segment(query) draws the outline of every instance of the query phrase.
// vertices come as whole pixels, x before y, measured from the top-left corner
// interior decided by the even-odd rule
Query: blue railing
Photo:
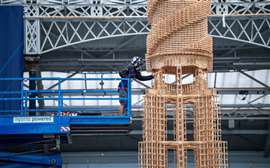
[[[78,107],[70,107],[64,105],[66,101],[72,102],[77,101],[91,102],[96,101],[116,101],[123,100],[127,101],[127,108],[125,113],[120,116],[131,118],[131,80],[127,78],[0,78],[0,82],[8,84],[9,83],[15,83],[20,86],[14,90],[4,89],[0,90],[0,105],[0,116],[27,116],[32,115],[37,116],[41,115],[62,116],[66,112],[73,111],[79,117],[81,111],[116,111],[119,109],[113,109],[116,107],[111,107],[106,104],[92,107],[87,105]],[[126,80],[128,83],[128,96],[125,98],[118,98],[118,88],[94,88],[64,89],[63,85],[68,81],[79,82],[87,84],[91,86],[96,86],[96,82],[102,81],[104,83],[110,81],[114,81],[119,83],[122,80]],[[41,81],[48,81],[52,82],[54,87],[47,89],[29,89],[29,86],[26,87],[27,84],[34,81],[36,82]],[[31,102],[37,105],[36,101],[43,101],[45,104],[45,106],[36,108],[31,107]],[[54,104],[53,107],[46,105],[50,101],[52,102],[49,104]],[[109,116],[107,116],[99,116],[105,118]],[[13,103],[12,107],[8,106]],[[114,115],[114,116],[121,117],[116,115]]]

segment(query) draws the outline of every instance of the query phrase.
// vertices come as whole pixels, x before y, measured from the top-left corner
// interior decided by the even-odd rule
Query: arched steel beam
[[[268,48],[270,48],[270,32],[269,34],[270,26],[270,19],[268,15],[263,15],[259,16],[229,16],[225,18],[225,20],[219,17],[215,16],[211,16],[209,19],[209,34],[214,37],[228,39],[237,41],[251,44]]]
[[[89,41],[105,38],[132,35],[147,34],[148,28],[146,17],[146,0],[90,0],[78,0],[74,1],[58,0],[0,0],[0,4],[5,5],[20,4],[25,6],[25,54],[40,54],[64,47]],[[270,13],[270,0],[255,1],[231,0],[212,0],[212,15],[209,19],[209,34],[214,37],[228,39],[243,42],[260,46],[270,48],[270,38],[267,32],[270,26],[268,17]],[[115,32],[111,31],[114,27]]]
[[[40,54],[41,54],[57,49],[73,45],[106,38],[110,38],[122,36],[127,36],[145,34],[149,31],[148,25],[143,21],[138,20],[132,21],[127,20],[119,21],[90,21],[86,20],[76,21],[72,20],[70,21],[63,21],[65,22],[57,21],[41,22],[40,25]]]

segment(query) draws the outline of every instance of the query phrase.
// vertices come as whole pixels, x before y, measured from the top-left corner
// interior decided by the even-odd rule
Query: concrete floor
[[[63,159],[64,161],[63,168],[138,168],[137,159],[137,151],[131,151],[129,152],[77,152],[63,153]],[[270,158],[263,158],[263,152],[256,152],[246,151],[244,152],[230,152],[229,157],[230,164],[230,168],[270,168]],[[191,163],[192,157],[190,157],[188,163],[188,168],[194,168],[193,164]],[[169,162],[169,167],[172,168],[174,167],[172,160],[172,158]],[[172,154],[168,154],[170,159],[172,155]]]

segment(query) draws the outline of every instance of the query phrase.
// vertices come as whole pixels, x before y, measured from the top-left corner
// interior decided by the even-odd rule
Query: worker
[[[124,70],[119,72],[120,77],[123,78],[137,79],[141,81],[146,81],[151,80],[154,78],[153,75],[143,76],[141,74],[142,66],[144,65],[144,61],[140,58],[141,57],[135,56],[132,60],[130,65],[128,65],[127,69]],[[119,99],[120,98],[127,98],[128,96],[128,81],[126,80],[121,80],[118,86]],[[126,111],[128,103],[127,100],[119,100],[120,104],[120,108],[119,111],[120,115],[124,114],[125,110]]]

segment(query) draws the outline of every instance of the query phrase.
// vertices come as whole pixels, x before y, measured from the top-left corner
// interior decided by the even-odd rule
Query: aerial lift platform
[[[14,101],[20,104],[18,109],[0,110],[0,152],[0,166],[19,166],[24,167],[29,165],[39,167],[61,167],[61,152],[60,145],[63,143],[71,143],[71,134],[81,133],[118,132],[127,132],[132,121],[131,104],[131,81],[127,78],[46,78],[0,78],[0,81],[15,81],[19,82],[21,86],[21,90],[16,90],[0,91],[0,102],[7,104]],[[105,82],[113,81],[118,82],[122,80],[128,80],[128,98],[119,98],[117,88],[92,88],[68,89],[63,86],[65,81],[71,81],[76,87],[78,83],[95,84],[100,81]],[[55,87],[51,89],[30,89],[29,84],[33,81],[40,81],[53,83]],[[118,114],[118,109],[115,105],[111,106],[105,103],[112,102],[118,102],[120,99],[127,100],[128,106],[125,114],[121,115]],[[83,106],[70,106],[66,103],[71,101],[86,102],[90,104]],[[102,105],[96,106],[95,104],[96,101],[103,101]]]

